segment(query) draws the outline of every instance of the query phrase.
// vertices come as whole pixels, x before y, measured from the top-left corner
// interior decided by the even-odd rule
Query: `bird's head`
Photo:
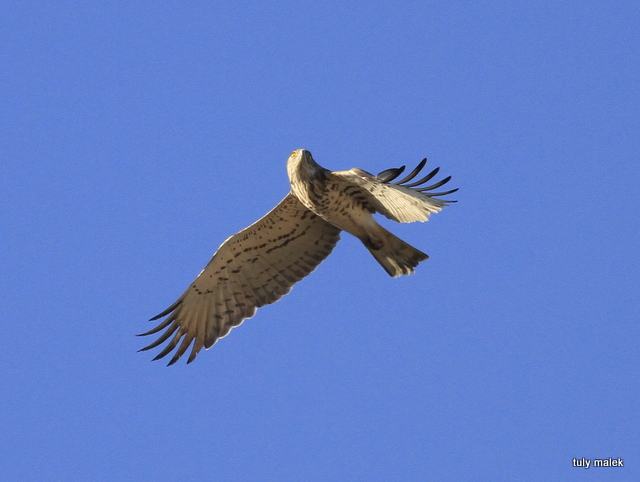
[[[311,153],[304,149],[296,149],[290,155],[287,162],[287,169],[290,180],[297,179],[307,180],[322,174],[326,170],[318,165],[313,158]]]

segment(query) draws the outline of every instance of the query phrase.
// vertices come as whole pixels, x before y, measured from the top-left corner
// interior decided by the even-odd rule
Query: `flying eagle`
[[[332,251],[339,239],[341,231],[346,231],[359,239],[390,276],[395,277],[413,273],[415,267],[429,256],[397,237],[378,224],[372,215],[377,212],[397,222],[427,221],[431,213],[437,213],[451,201],[436,198],[458,191],[432,192],[450,181],[450,176],[427,187],[421,187],[438,173],[438,167],[418,181],[410,183],[426,164],[426,158],[407,176],[400,181],[392,182],[404,171],[404,167],[386,170],[376,176],[357,168],[346,171],[330,171],[317,164],[308,150],[299,149],[292,152],[287,162],[291,191],[278,205],[258,221],[224,241],[205,268],[175,303],[150,321],[169,316],[153,329],[139,336],[150,335],[167,329],[158,339],[140,351],[149,350],[174,337],[154,359],[160,359],[178,347],[169,365],[175,363],[193,343],[187,363],[191,363],[202,348],[209,348],[233,328],[254,315],[258,307],[275,302],[290,291],[294,284],[312,272]]]

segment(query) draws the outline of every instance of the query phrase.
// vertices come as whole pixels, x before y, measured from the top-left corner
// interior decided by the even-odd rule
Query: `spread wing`
[[[187,363],[192,362],[203,347],[208,348],[245,319],[253,316],[257,308],[276,301],[289,292],[292,286],[315,269],[332,251],[339,239],[340,230],[305,208],[291,192],[269,213],[252,225],[227,239],[220,247],[205,268],[178,300],[167,309],[152,319],[167,318],[152,330],[139,336],[150,335],[167,329],[157,340],[140,351],[154,348],[172,337],[170,341],[154,360],[161,358],[178,347],[169,365],[175,363],[193,343],[192,349]]]
[[[438,173],[439,167],[417,181],[409,183],[420,172],[427,162],[426,157],[409,175],[399,181],[392,183],[404,170],[404,166],[400,168],[386,170],[376,176],[357,168],[346,171],[331,172],[331,175],[338,179],[343,184],[348,184],[361,188],[360,191],[369,206],[386,217],[395,221],[405,223],[419,221],[424,222],[429,218],[430,214],[438,212],[444,208],[448,203],[456,202],[437,198],[458,191],[456,189],[440,192],[432,192],[447,183],[451,178],[451,176],[424,188],[424,184],[431,180]],[[354,194],[353,189],[350,194]]]

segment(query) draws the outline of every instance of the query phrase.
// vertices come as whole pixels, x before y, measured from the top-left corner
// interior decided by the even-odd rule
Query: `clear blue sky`
[[[3,2],[0,17],[0,239],[3,345],[0,351],[0,480],[640,480],[640,221],[640,33],[639,2],[285,2],[259,2]],[[384,226],[431,256],[412,276],[391,280],[356,239],[345,234],[330,258],[279,302],[264,308],[190,365],[149,362],[155,353],[135,353],[149,341],[133,336],[154,326],[147,321],[180,296],[224,239],[264,215],[289,191],[285,160],[294,148],[308,148],[321,165],[336,170],[359,167],[374,173],[427,158],[460,188],[456,203],[424,224],[400,225],[382,219]],[[625,468],[572,468],[572,458],[624,458]]]

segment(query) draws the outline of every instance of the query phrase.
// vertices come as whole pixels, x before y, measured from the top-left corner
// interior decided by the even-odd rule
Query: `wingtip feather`
[[[427,158],[425,157],[417,166],[417,167],[412,170],[411,173],[401,180],[394,183],[400,185],[413,179],[423,168],[427,162]]]

